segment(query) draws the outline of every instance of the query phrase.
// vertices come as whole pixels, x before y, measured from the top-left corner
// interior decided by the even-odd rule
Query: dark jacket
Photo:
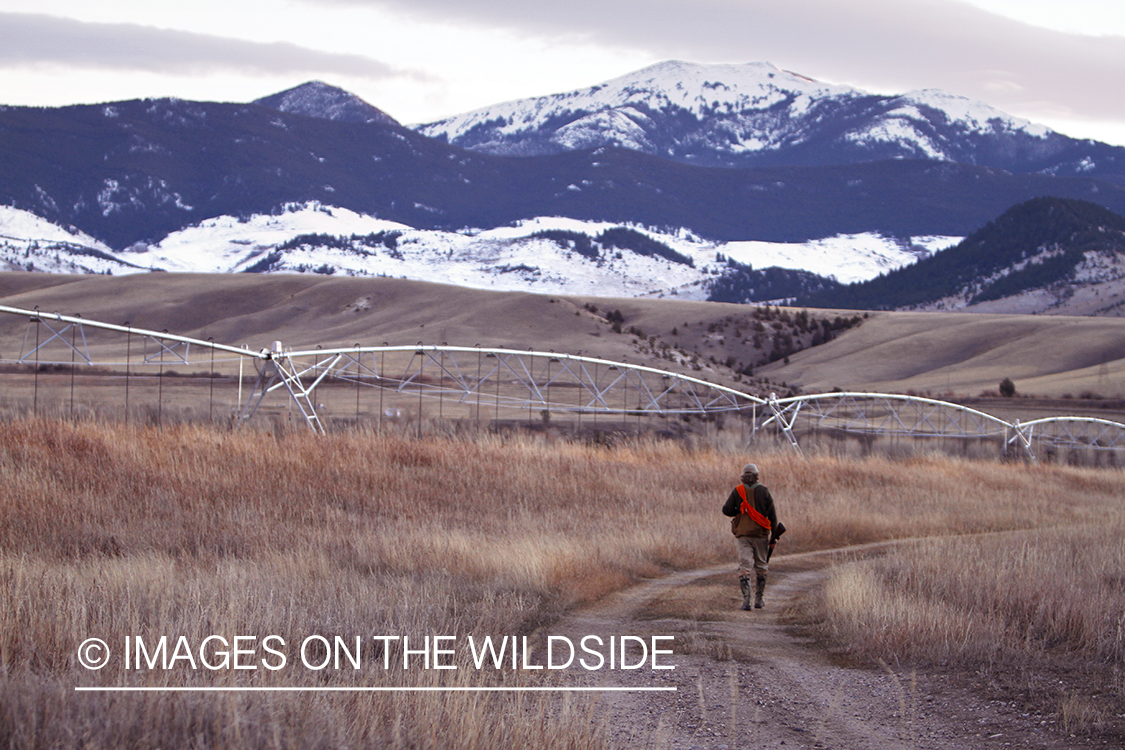
[[[774,501],[770,492],[764,485],[757,483],[747,489],[747,501],[752,503],[755,509],[769,520],[772,530],[776,530],[778,526],[777,516]],[[722,510],[723,514],[729,517],[739,516],[742,498],[736,487],[724,504]],[[767,536],[772,533],[755,523],[750,528],[759,530],[745,535],[756,536]]]

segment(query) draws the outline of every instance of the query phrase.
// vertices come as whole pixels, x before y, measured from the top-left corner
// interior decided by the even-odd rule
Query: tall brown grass
[[[883,557],[838,568],[826,590],[833,628],[843,639],[883,658],[937,662],[985,663],[1014,654],[1033,656],[1048,651],[1066,652],[1096,662],[1125,667],[1125,643],[1121,642],[1125,613],[1125,524],[1119,514],[1103,525],[1048,529],[997,536],[929,541],[894,551]]]
[[[1019,694],[1026,705],[1050,715],[1067,732],[1104,731],[1125,714],[1125,529],[1125,496],[1119,471],[1100,476],[1070,475],[1070,489],[1053,488],[1041,490],[1060,510],[1054,525],[1039,519],[1036,528],[1012,532],[929,539],[898,547],[883,556],[854,562],[833,569],[814,610],[805,614],[828,638],[860,660],[926,668],[949,667],[964,674],[981,675]],[[1093,518],[1078,521],[1071,511],[1076,507],[1095,512]],[[1116,501],[1107,507],[1091,500],[1114,493]]]
[[[593,698],[568,701],[504,694],[75,694],[75,685],[410,685],[543,684],[543,673],[410,670],[254,671],[124,670],[118,659],[97,673],[76,664],[76,647],[89,636],[119,645],[127,635],[189,637],[282,634],[291,646],[304,635],[502,635],[527,633],[566,610],[647,576],[734,559],[727,524],[718,511],[746,459],[758,459],[790,532],[781,553],[899,537],[942,536],[980,530],[1035,529],[1097,522],[1120,513],[1125,477],[1118,473],[921,459],[845,461],[780,453],[762,456],[646,441],[607,446],[515,437],[413,439],[368,433],[334,435],[234,433],[189,425],[165,428],[30,420],[0,423],[0,744],[15,747],[385,747],[604,746],[609,735]]]

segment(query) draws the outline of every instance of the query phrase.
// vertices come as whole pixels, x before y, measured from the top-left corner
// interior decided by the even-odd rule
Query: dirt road
[[[676,692],[606,693],[597,698],[612,739],[626,747],[663,748],[758,748],[856,750],[912,748],[919,750],[975,750],[979,748],[1059,748],[1105,746],[1093,738],[1072,738],[1053,726],[1053,717],[1023,712],[1014,704],[988,699],[973,691],[965,678],[950,674],[917,674],[888,667],[867,669],[844,666],[821,645],[803,637],[785,623],[840,556],[877,553],[879,544],[845,550],[777,556],[772,564],[765,609],[742,612],[734,565],[684,572],[635,586],[553,624],[548,632],[577,639],[585,635],[674,635],[675,670],[660,672],[647,669],[570,676],[578,683],[621,686],[676,687]]]

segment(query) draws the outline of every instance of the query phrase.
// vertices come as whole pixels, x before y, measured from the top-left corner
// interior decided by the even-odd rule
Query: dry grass
[[[390,685],[543,684],[541,673],[375,669],[328,671],[125,671],[117,661],[98,673],[77,666],[75,648],[90,635],[120,645],[126,635],[203,637],[282,634],[291,647],[305,635],[501,635],[526,633],[568,607],[596,599],[643,576],[732,559],[729,531],[718,510],[747,456],[663,442],[597,446],[525,438],[413,439],[366,434],[332,435],[232,433],[191,426],[150,428],[34,420],[0,423],[0,602],[0,736],[0,744],[13,747],[384,747],[604,746],[608,735],[592,698],[568,702],[494,694],[102,695],[73,693],[74,685]],[[916,459],[851,461],[756,454],[790,531],[781,548],[796,551],[890,538],[1081,525],[1119,517],[1125,477],[1118,473]],[[1050,620],[1026,615],[1036,638]],[[1121,649],[1100,641],[1099,659]]]
[[[1125,647],[1120,636],[1125,609],[1125,546],[1121,542],[1125,524],[1119,513],[1105,524],[980,537],[929,541],[890,553],[884,557],[839,568],[825,592],[837,636],[885,658],[968,663],[988,662],[1018,653],[1033,657],[1047,651],[1065,651],[1099,663],[1125,665]]]
[[[604,728],[589,718],[597,699],[560,706],[547,700],[493,695],[260,696],[178,695],[75,696],[74,685],[320,684],[369,685],[507,684],[542,679],[535,674],[366,669],[360,673],[124,671],[118,663],[92,674],[75,665],[76,646],[91,635],[119,645],[128,634],[185,636],[194,644],[209,635],[284,635],[292,645],[307,635],[501,635],[525,633],[560,609],[592,598],[670,565],[698,565],[722,554],[725,540],[702,521],[713,515],[722,474],[703,481],[708,469],[664,477],[652,467],[693,464],[687,452],[671,444],[612,450],[495,439],[416,441],[367,435],[338,436],[231,434],[190,427],[163,430],[30,421],[0,425],[0,476],[6,488],[0,522],[0,600],[13,603],[0,612],[0,744],[18,747],[77,746],[417,747],[602,746]]]
[[[1125,712],[1125,508],[1119,500],[1125,495],[1119,488],[1117,506],[1104,509],[1099,523],[1073,523],[1061,518],[1058,526],[1018,532],[928,540],[897,549],[885,556],[833,569],[817,612],[822,632],[857,658],[929,668],[951,666],[960,673],[986,676],[991,685],[1019,694],[1025,702],[1051,716],[1067,733],[1101,731],[1107,718]],[[1080,477],[1072,477],[1074,486],[1069,494],[1051,494],[1062,505],[1086,505],[1089,499]],[[1120,472],[1106,475],[1107,482],[1122,482]]]

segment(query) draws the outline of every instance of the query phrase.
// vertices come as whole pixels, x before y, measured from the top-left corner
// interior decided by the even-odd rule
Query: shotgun
[[[767,554],[767,563],[772,555],[772,554],[777,541],[786,531],[786,527],[782,523],[778,522],[776,529],[771,534],[769,546]]]

